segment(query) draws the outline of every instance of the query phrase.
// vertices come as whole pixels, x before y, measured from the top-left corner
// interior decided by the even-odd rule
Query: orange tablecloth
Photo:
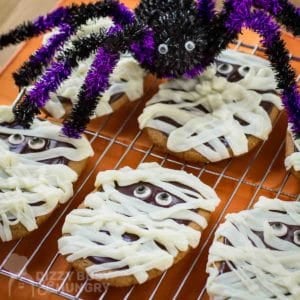
[[[284,199],[293,200],[300,191],[299,182],[294,178],[286,173],[283,165],[284,157],[284,140],[286,129],[286,119],[283,113],[277,122],[274,130],[268,141],[247,155],[228,161],[207,165],[184,165],[173,158],[160,153],[157,149],[153,148],[145,135],[139,132],[137,124],[137,118],[143,108],[144,100],[148,99],[156,92],[157,81],[153,78],[146,82],[146,92],[143,100],[128,105],[110,117],[105,117],[92,122],[88,127],[89,131],[88,136],[96,153],[94,157],[90,160],[86,169],[76,185],[76,192],[74,198],[67,204],[58,209],[50,220],[38,230],[22,240],[1,245],[0,258],[0,288],[3,299],[59,299],[76,295],[83,299],[98,299],[101,295],[106,299],[120,299],[127,296],[131,299],[147,299],[152,296],[158,299],[170,299],[175,296],[184,299],[196,299],[200,296],[207,300],[204,289],[206,278],[205,269],[208,249],[213,237],[214,230],[228,212],[241,211],[254,203],[260,195],[272,197],[279,196]],[[142,161],[156,161],[168,167],[181,168],[200,176],[201,180],[214,187],[222,200],[221,204],[212,216],[208,227],[203,234],[200,246],[191,252],[186,258],[160,277],[145,284],[132,288],[106,288],[85,280],[72,270],[68,264],[57,253],[57,243],[65,216],[70,210],[78,206],[86,194],[92,190],[95,177],[98,171],[108,169],[121,167],[127,165],[136,166]],[[0,104],[10,104],[17,94],[17,89],[13,83],[11,75],[21,64],[40,44],[40,39],[36,38],[27,43],[10,62],[0,75]],[[300,56],[299,49],[300,42],[286,34],[285,38],[292,54]],[[260,39],[254,34],[247,30],[239,39],[245,43],[251,45],[256,45]],[[240,45],[238,50],[249,52],[254,50]],[[124,2],[133,8],[137,1],[133,0]],[[300,62],[293,62],[293,66],[300,72]],[[75,1],[65,0],[61,4],[68,4]],[[53,295],[59,291],[61,296]],[[258,56],[263,54],[257,50]],[[40,290],[32,286],[40,286]],[[11,279],[16,276],[19,280]]]

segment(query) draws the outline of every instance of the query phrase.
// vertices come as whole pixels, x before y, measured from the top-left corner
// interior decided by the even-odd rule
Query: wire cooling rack
[[[59,208],[46,224],[26,238],[1,245],[0,258],[0,276],[8,282],[7,296],[16,299],[58,299],[62,298],[73,299],[208,299],[205,290],[205,284],[206,278],[205,269],[209,247],[216,229],[227,213],[238,211],[252,206],[259,196],[278,197],[287,200],[299,200],[299,184],[294,177],[285,171],[283,163],[285,155],[286,117],[282,112],[275,123],[273,132],[268,140],[247,155],[215,164],[207,164],[197,165],[184,163],[171,156],[162,153],[151,145],[144,133],[138,130],[137,119],[144,106],[145,101],[141,100],[130,104],[113,115],[91,123],[86,133],[95,151],[95,156],[90,161],[75,188],[74,197],[65,205]],[[82,274],[75,272],[57,252],[57,240],[61,234],[61,228],[66,214],[78,206],[88,192],[93,191],[93,182],[97,173],[102,170],[122,167],[126,165],[136,167],[140,162],[155,161],[164,166],[176,169],[182,169],[192,173],[214,188],[222,200],[220,205],[212,216],[208,228],[204,231],[199,247],[191,252],[185,259],[159,277],[143,285],[126,288],[111,288],[89,280]],[[263,55],[263,49],[258,45],[253,45],[239,40],[234,43],[233,48],[253,54]],[[155,93],[156,89],[153,85],[147,89],[144,99],[148,99]],[[296,62],[300,61],[300,57],[291,54],[291,61]]]

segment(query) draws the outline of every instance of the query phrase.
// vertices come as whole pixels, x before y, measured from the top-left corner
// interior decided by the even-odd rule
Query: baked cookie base
[[[193,163],[210,163],[210,161],[205,157],[198,152],[193,149],[188,151],[180,152],[176,152],[170,151],[167,147],[167,142],[168,138],[166,134],[156,129],[150,128],[145,128],[145,130],[154,145],[158,146],[164,153],[168,153],[173,155],[185,161]],[[248,136],[248,152],[241,155],[245,155],[257,146],[263,141],[259,138],[252,136]],[[280,112],[274,105],[273,105],[269,115],[273,126]],[[229,147],[228,150],[231,156],[225,159],[229,159],[235,157],[239,157],[233,155],[232,151]]]
[[[125,276],[112,278],[104,280],[100,280],[92,279],[95,281],[112,286],[117,287],[125,287],[134,285],[139,284],[135,277],[132,275],[130,276]],[[95,264],[87,258],[85,259],[80,259],[75,261],[71,263],[75,270],[85,273],[85,269],[90,266]],[[192,250],[191,246],[187,251],[180,251],[174,259],[173,265],[171,267],[184,258]],[[153,269],[147,272],[149,277],[148,277],[147,281],[151,280],[159,276],[165,272],[157,269]],[[201,209],[198,210],[198,214],[203,216],[206,220],[208,222],[210,218],[211,213],[207,211]],[[203,229],[197,224],[193,222],[189,222],[188,226],[202,233]],[[83,208],[85,207],[82,203],[78,208]]]

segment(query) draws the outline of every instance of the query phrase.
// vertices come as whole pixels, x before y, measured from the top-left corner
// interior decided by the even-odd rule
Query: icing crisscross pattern
[[[167,147],[170,151],[179,152],[195,150],[210,161],[217,161],[231,156],[230,149],[235,156],[248,152],[248,135],[254,136],[265,141],[272,129],[272,123],[268,112],[261,106],[262,102],[270,103],[281,110],[281,102],[279,97],[276,93],[276,82],[270,66],[262,59],[233,51],[227,50],[217,59],[223,62],[244,66],[240,64],[247,62],[248,71],[241,79],[235,82],[230,82],[218,74],[220,63],[217,63],[196,79],[182,79],[172,80],[161,85],[158,93],[148,103],[139,119],[140,128],[152,128],[162,132],[167,136]]]
[[[194,222],[203,229],[208,225],[206,219],[195,211],[202,209],[209,212],[213,211],[220,201],[214,191],[194,176],[185,172],[162,168],[157,163],[146,163],[141,165],[135,170],[128,167],[115,171],[107,171],[99,173],[96,182],[97,190],[101,185],[101,189],[87,196],[84,202],[84,207],[73,210],[67,217],[63,229],[64,236],[59,241],[59,250],[61,254],[66,255],[69,262],[94,256],[110,258],[114,261],[97,264],[93,264],[85,269],[91,278],[100,280],[113,278],[121,276],[134,276],[140,284],[148,279],[148,271],[154,269],[165,270],[173,264],[175,258],[180,251],[186,251],[191,247],[195,248],[199,243],[201,232],[189,226],[189,222]],[[118,190],[118,186],[123,187],[139,182],[144,183],[150,183],[181,199],[183,202],[166,208],[143,201],[135,196],[122,193]],[[128,241],[122,237],[125,233],[138,237],[133,241]],[[175,220],[186,220],[186,224]],[[183,185],[175,185],[176,182]]]
[[[261,197],[258,203],[250,210],[228,215],[225,223],[220,226],[216,232],[214,241],[210,249],[207,268],[209,275],[207,286],[208,293],[218,299],[241,299],[245,300],[262,299],[286,299],[297,300],[300,296],[300,202],[291,202]],[[221,266],[226,263],[227,271]]]
[[[53,211],[59,203],[64,203],[73,195],[73,187],[72,183],[77,180],[77,174],[68,167],[63,165],[49,165],[31,161],[9,151],[6,144],[1,141],[0,146],[0,237],[2,241],[8,241],[12,239],[11,226],[18,224],[22,224],[29,232],[37,228],[36,217],[46,215]]]

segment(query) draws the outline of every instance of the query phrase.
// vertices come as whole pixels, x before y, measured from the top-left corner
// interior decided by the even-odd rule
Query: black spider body
[[[282,95],[283,103],[289,115],[289,120],[292,124],[294,133],[300,134],[300,98],[295,80],[295,73],[289,64],[289,55],[281,38],[277,21],[282,24],[295,35],[300,35],[300,12],[286,0],[225,0],[223,9],[219,13],[215,12],[214,0],[142,0],[133,12],[116,0],[104,0],[89,4],[75,5],[68,8],[60,8],[46,16],[18,27],[7,34],[0,36],[0,49],[10,44],[14,44],[58,27],[61,31],[52,38],[48,44],[37,51],[14,75],[17,86],[22,87],[35,82],[33,89],[16,105],[14,110],[17,121],[25,127],[30,126],[34,117],[49,99],[49,94],[56,91],[62,82],[70,76],[72,69],[76,67],[79,61],[85,59],[92,53],[96,53],[95,59],[78,96],[79,101],[74,107],[71,117],[65,121],[63,132],[69,137],[80,137],[96,107],[98,98],[108,87],[109,83],[108,79],[122,52],[129,51],[145,69],[161,78],[192,77],[199,75],[213,62],[215,57],[235,39],[244,27],[252,29],[262,36],[262,43],[276,73],[279,88],[283,90]],[[106,32],[102,32],[73,41],[71,47],[64,49],[62,47],[78,29],[91,18],[110,16],[115,25]]]
[[[145,24],[154,32],[155,50],[152,64],[145,64],[142,66],[159,77],[178,77],[183,76],[188,71],[198,67],[205,61],[208,51],[208,45],[207,40],[210,33],[208,26],[199,16],[195,1],[159,1],[147,0],[142,2],[135,11],[138,22]],[[165,47],[166,52],[160,52],[160,48]],[[192,47],[188,48],[189,44]]]

